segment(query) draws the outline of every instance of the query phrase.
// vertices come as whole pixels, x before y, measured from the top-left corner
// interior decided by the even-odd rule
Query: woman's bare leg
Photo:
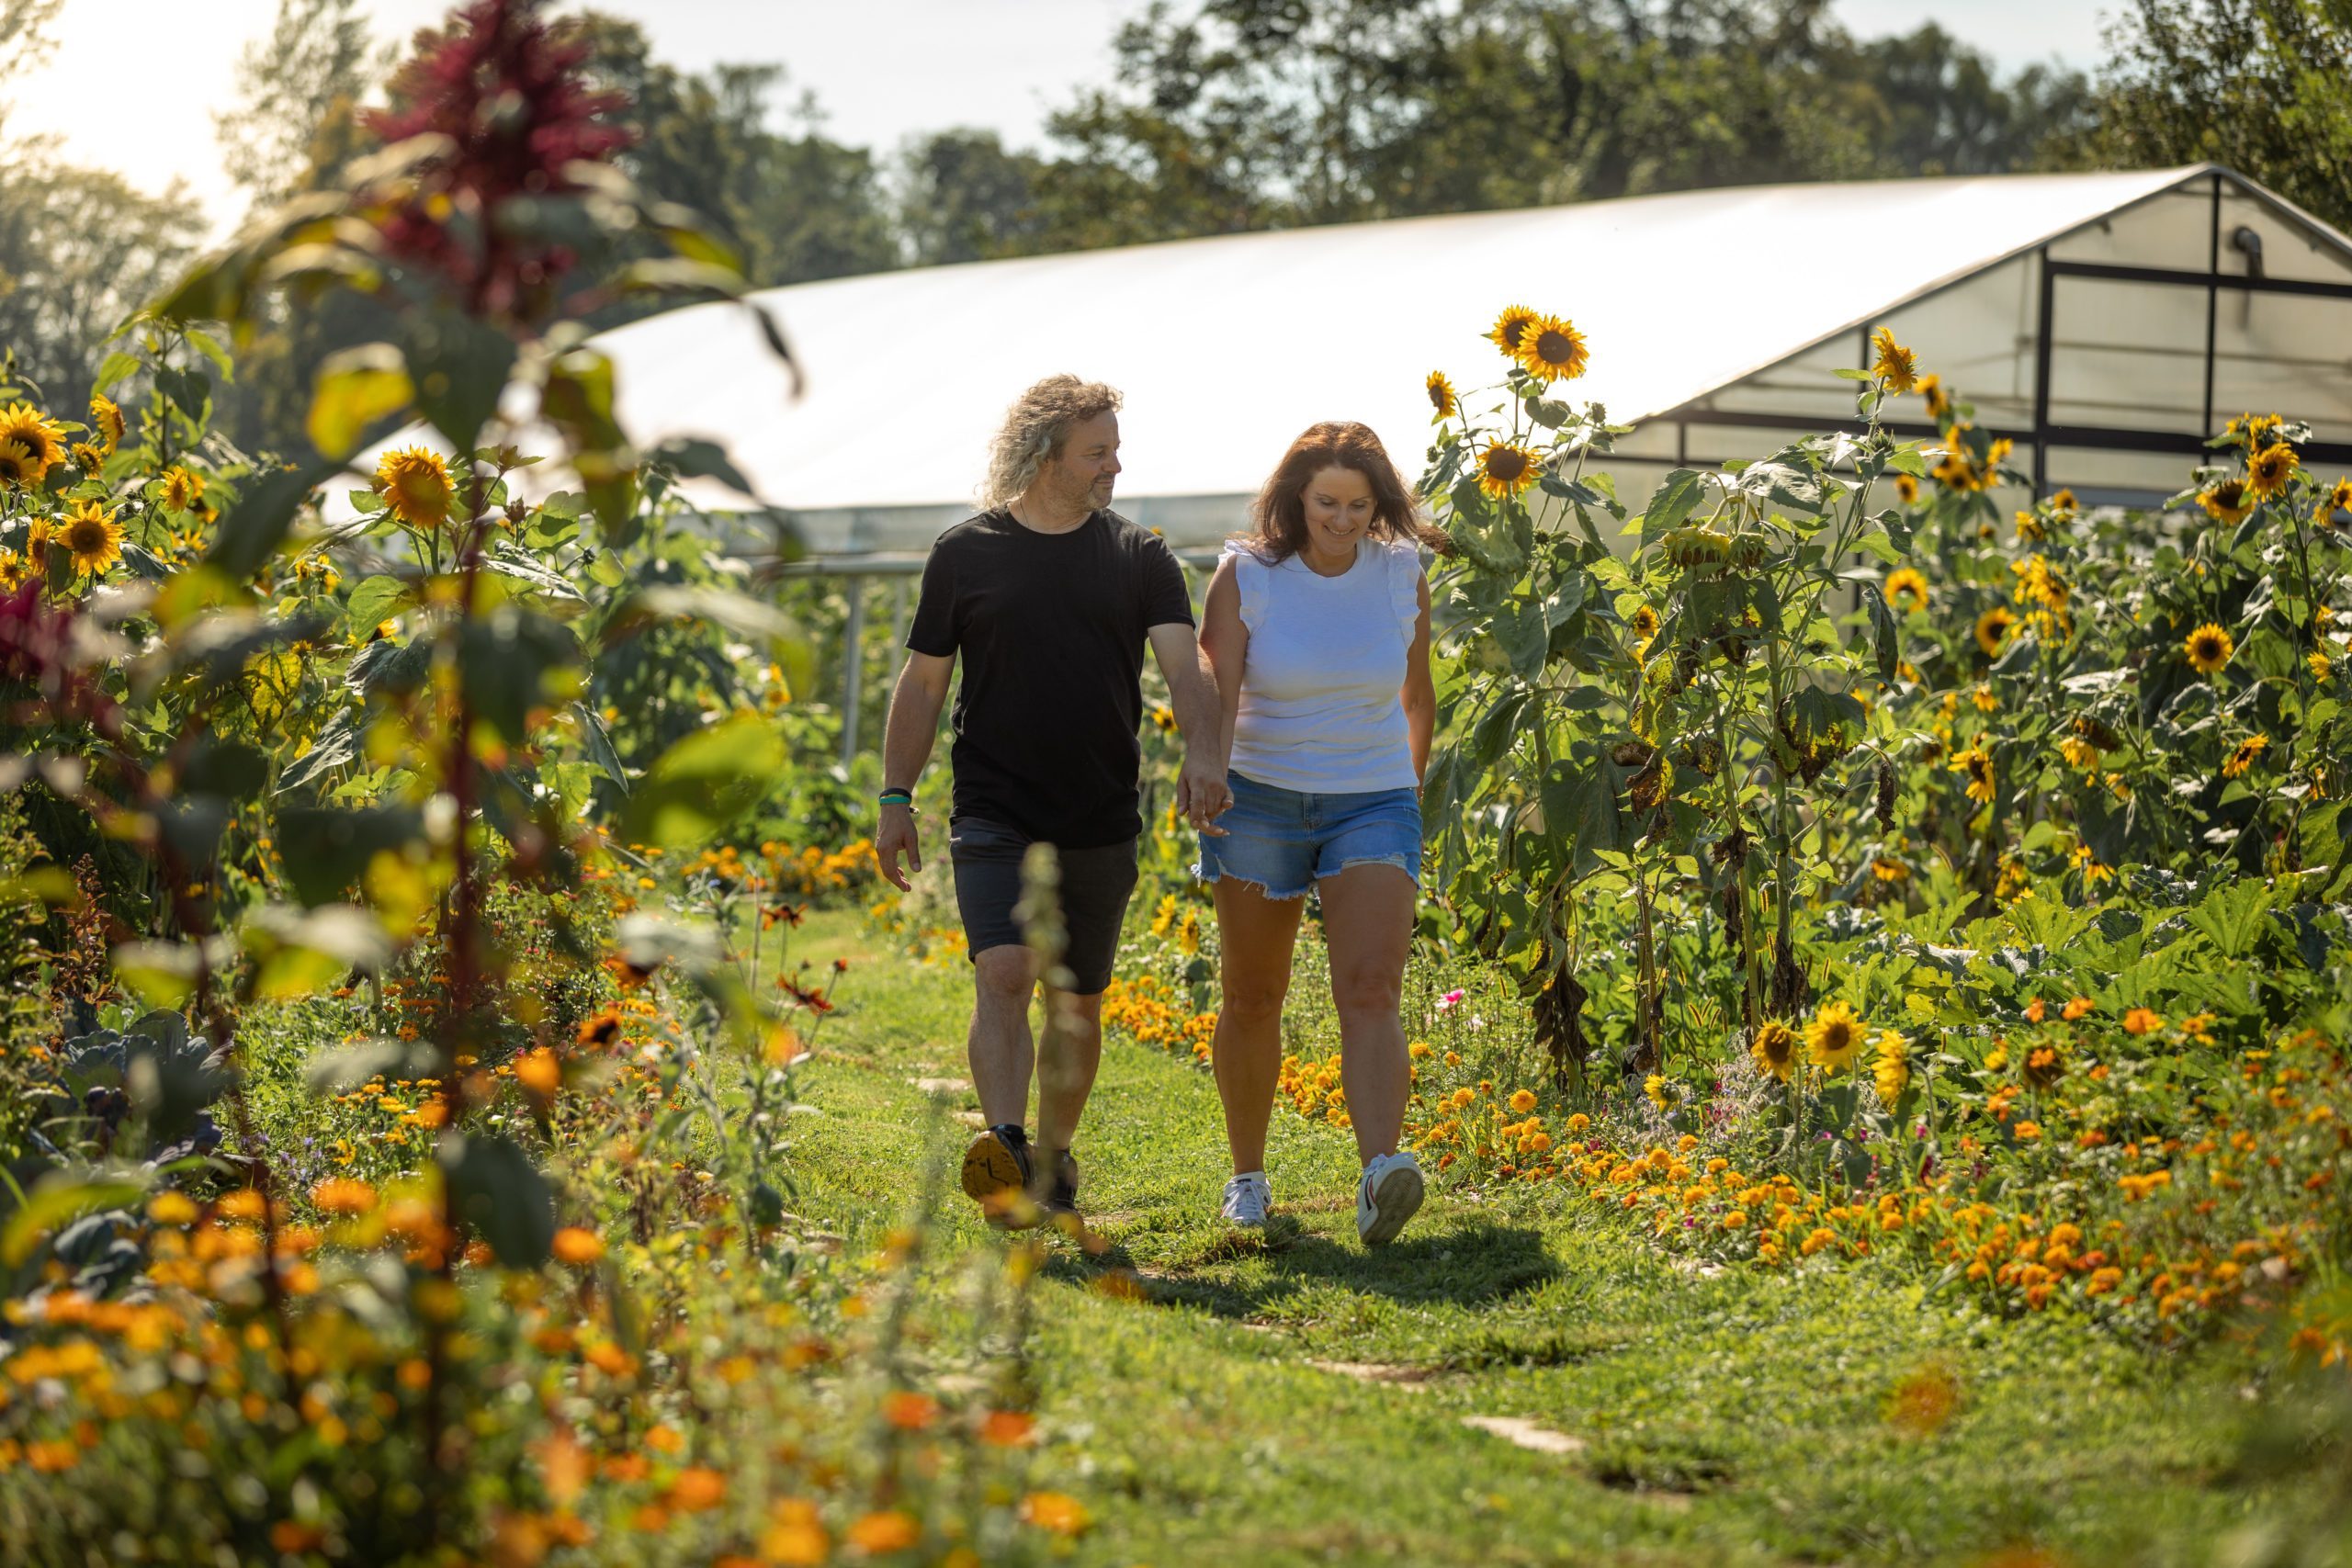
[[[1379,863],[1351,866],[1319,884],[1333,994],[1341,1036],[1341,1080],[1362,1161],[1396,1152],[1411,1084],[1408,1053],[1400,1014],[1402,980],[1414,931],[1415,883],[1403,868]]]
[[[1281,1013],[1290,978],[1292,957],[1305,899],[1272,900],[1256,887],[1226,875],[1212,885],[1219,926],[1221,1001],[1213,1043],[1213,1059],[1236,1174],[1263,1170],[1267,1132],[1281,1066]]]

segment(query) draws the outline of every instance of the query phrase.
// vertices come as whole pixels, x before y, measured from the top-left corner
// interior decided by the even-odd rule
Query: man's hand
[[[922,868],[916,821],[911,807],[893,802],[881,807],[875,849],[882,877],[903,892],[910,888],[908,872],[900,868],[899,860],[903,853],[912,872],[920,873]]]
[[[1177,798],[1178,808],[1196,829],[1209,836],[1226,836],[1226,830],[1215,825],[1214,819],[1230,807],[1233,799],[1227,781],[1208,759],[1188,747],[1179,777]]]

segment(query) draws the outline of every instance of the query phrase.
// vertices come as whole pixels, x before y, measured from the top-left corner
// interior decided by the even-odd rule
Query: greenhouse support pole
[[[852,763],[858,751],[862,661],[862,640],[865,619],[865,577],[854,574],[844,579],[847,605],[844,637],[844,659],[841,762],[845,768]]]
[[[2054,280],[2047,245],[2036,251],[2039,274],[2039,317],[2036,344],[2034,407],[2033,499],[2037,502],[2048,493],[2049,447],[2049,405],[2053,346]]]
[[[2203,421],[2199,430],[2200,440],[2213,434],[2215,366],[2219,284],[2220,228],[2222,191],[2221,176],[2217,174],[2211,177],[2208,268],[2206,284],[2207,302],[2203,376]]]

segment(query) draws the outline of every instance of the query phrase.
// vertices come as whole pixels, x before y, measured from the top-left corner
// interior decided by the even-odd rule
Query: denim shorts
[[[1225,876],[1257,886],[1271,899],[1302,898],[1315,882],[1362,863],[1397,865],[1419,884],[1423,827],[1417,792],[1408,788],[1343,794],[1304,794],[1227,773],[1234,805],[1216,820],[1227,832],[1222,838],[1202,834],[1196,877],[1212,883]]]

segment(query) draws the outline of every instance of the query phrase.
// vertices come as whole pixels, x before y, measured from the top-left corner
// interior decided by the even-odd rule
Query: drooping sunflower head
[[[70,510],[54,535],[55,540],[68,551],[77,570],[96,577],[119,560],[122,530],[112,513],[105,511],[95,502],[81,502]]]
[[[2200,506],[2216,520],[2225,525],[2233,525],[2243,520],[2253,509],[2256,499],[2249,495],[2246,484],[2241,479],[2230,478],[2219,481],[2199,492],[2198,499]]]
[[[1871,374],[1890,391],[1898,394],[1910,393],[1917,384],[1917,358],[1912,350],[1897,343],[1890,329],[1881,327],[1872,339],[1877,356]]]
[[[2273,499],[2284,492],[2298,466],[2298,458],[2292,447],[2278,441],[2254,452],[2248,458],[2246,488],[2258,500]]]
[[[1884,581],[1884,595],[1890,605],[1905,613],[1926,609],[1928,600],[1928,585],[1923,574],[1914,568],[1900,568],[1889,573]]]
[[[1545,383],[1581,377],[1589,360],[1585,336],[1566,320],[1546,316],[1529,322],[1522,332],[1514,358],[1532,376]]]
[[[2016,615],[2005,606],[1996,605],[1980,615],[1975,623],[1974,637],[1982,652],[1988,658],[1996,657],[2002,650],[2016,623]]]
[[[30,449],[22,441],[0,440],[0,487],[15,487],[37,484],[44,471],[37,466]]]
[[[175,464],[160,477],[163,487],[161,504],[168,511],[184,512],[193,509],[198,503],[204,491],[204,479],[202,474]]]
[[[2339,479],[2330,490],[2320,498],[2313,521],[2320,526],[2332,530],[2341,530],[2352,525],[2352,476]]]
[[[1458,412],[1458,400],[1449,379],[1442,371],[1431,371],[1425,382],[1425,389],[1431,406],[1439,417],[1451,417]]]
[[[2193,629],[2184,640],[2183,651],[2192,668],[2200,674],[2211,675],[2226,666],[2234,652],[2234,643],[2231,634],[2218,624],[2207,623]]]
[[[1876,1055],[1874,1067],[1875,1086],[1882,1103],[1891,1107],[1904,1093],[1909,1079],[1908,1042],[1899,1032],[1888,1030],[1880,1032],[1875,1042]]]
[[[1918,378],[1916,389],[1924,400],[1928,412],[1932,419],[1941,422],[1950,412],[1951,404],[1949,393],[1941,383],[1939,376],[1931,373]]]
[[[1537,480],[1541,462],[1536,454],[1512,442],[1498,441],[1486,447],[1478,454],[1478,485],[1487,495],[1498,500],[1517,495]]]
[[[1969,798],[1981,804],[1990,804],[1996,792],[1996,777],[1992,760],[1980,742],[1954,755],[1950,770],[1965,777],[1964,790]]]
[[[2222,770],[2224,777],[2236,778],[2245,774],[2268,745],[2267,736],[2256,733],[2242,740],[2224,762]]]
[[[0,443],[17,443],[24,448],[24,460],[30,469],[28,479],[20,482],[39,484],[51,468],[64,457],[65,448],[62,429],[28,403],[17,402],[0,410]]]
[[[1907,473],[1896,473],[1893,484],[1898,498],[1905,505],[1917,504],[1919,493],[1919,483],[1917,478]]]
[[[444,459],[435,451],[421,446],[386,452],[378,465],[377,484],[395,515],[407,525],[421,529],[437,529],[447,522],[451,499],[451,485]]]
[[[89,404],[90,423],[105,454],[111,456],[118,448],[126,433],[125,418],[119,405],[102,394],[94,394]]]
[[[1501,311],[1487,336],[1506,355],[1516,356],[1524,333],[1529,324],[1541,319],[1539,313],[1524,306],[1511,305]]]
[[[1849,1066],[1860,1053],[1865,1038],[1865,1027],[1849,1005],[1842,1001],[1831,1001],[1821,1008],[1804,1031],[1808,1056],[1815,1064],[1833,1073]]]
[[[1783,1082],[1791,1079],[1798,1060],[1799,1041],[1795,1032],[1780,1021],[1772,1020],[1764,1022],[1758,1030],[1750,1049],[1751,1055],[1760,1069]]]

